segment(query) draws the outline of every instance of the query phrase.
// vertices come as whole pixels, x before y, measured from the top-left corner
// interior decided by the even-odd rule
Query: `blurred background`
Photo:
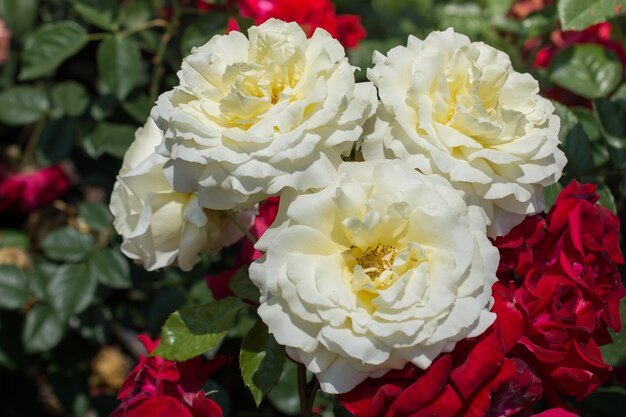
[[[432,31],[449,27],[508,53],[517,71],[532,73],[539,81],[543,95],[553,100],[562,122],[560,137],[569,162],[562,182],[545,190],[548,207],[563,186],[573,178],[598,184],[602,204],[624,218],[626,155],[626,88],[623,83],[626,60],[624,33],[626,26],[622,1],[546,0],[480,0],[470,1],[414,0],[120,0],[0,0],[0,416],[107,416],[117,405],[116,395],[143,349],[135,337],[143,332],[155,338],[168,315],[180,307],[210,301],[221,290],[214,285],[221,274],[241,266],[238,260],[241,243],[226,249],[219,256],[207,257],[188,274],[174,268],[148,273],[123,257],[108,208],[109,196],[123,156],[138,127],[143,125],[157,96],[177,84],[176,72],[191,49],[228,30],[243,29],[273,17],[296,21],[310,34],[318,26],[326,29],[346,46],[358,80],[364,80],[375,49],[384,53],[394,46],[405,43],[409,34],[422,38]],[[278,386],[257,410],[234,361],[213,374],[204,389],[223,407],[225,417],[297,415],[299,408],[294,365],[288,361]],[[615,367],[612,379],[598,391],[576,406],[584,416],[626,416],[626,339],[613,334],[615,343],[602,349],[607,362]],[[255,322],[243,312],[219,349],[219,353],[238,353],[242,338]],[[347,413],[320,393],[314,411],[327,417]]]

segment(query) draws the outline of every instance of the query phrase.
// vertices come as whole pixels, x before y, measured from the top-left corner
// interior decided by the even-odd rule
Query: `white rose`
[[[175,192],[169,184],[163,172],[163,166],[166,159],[155,152],[155,147],[161,142],[163,134],[151,118],[144,127],[137,130],[134,141],[127,151],[111,197],[110,209],[114,216],[114,225],[117,231],[123,238],[121,249],[128,257],[140,261],[146,269],[152,270],[176,263],[182,270],[190,270],[199,260],[199,252],[214,253],[241,238],[242,233],[226,213],[203,209],[199,206],[196,194],[184,194]],[[249,210],[235,215],[239,222],[247,226],[251,225],[253,213]]]
[[[559,120],[551,103],[538,95],[538,84],[530,75],[514,72],[508,55],[481,42],[472,42],[465,36],[448,29],[443,32],[433,32],[422,41],[410,35],[407,46],[392,48],[386,56],[376,52],[373,59],[375,66],[368,71],[368,77],[378,88],[382,104],[374,127],[361,144],[364,159],[400,158],[423,172],[443,175],[465,194],[467,201],[482,208],[489,224],[488,233],[492,237],[505,234],[525,217],[543,210],[543,188],[559,180],[566,161],[564,154],[558,149]]]
[[[198,192],[200,205],[212,209],[226,209],[249,206],[286,188],[304,191],[325,186],[331,181],[342,156],[348,155],[361,134],[363,121],[374,113],[377,104],[376,91],[371,82],[355,84],[353,69],[348,63],[343,47],[324,30],[318,29],[309,40],[297,24],[271,19],[259,26],[248,29],[249,41],[240,31],[214,37],[203,46],[194,49],[184,61],[178,74],[180,85],[160,96],[151,114],[166,134],[159,152],[169,159],[165,171],[173,187],[180,192]]]
[[[484,219],[476,207],[469,208],[447,180],[438,176],[421,174],[400,161],[375,161],[371,162],[347,162],[340,166],[337,180],[319,192],[305,195],[283,194],[277,220],[258,242],[257,248],[266,252],[265,256],[251,265],[250,278],[261,290],[259,314],[279,343],[287,346],[287,353],[317,375],[323,390],[329,393],[347,392],[368,377],[379,377],[392,369],[399,369],[409,362],[426,369],[440,353],[452,350],[458,341],[481,334],[496,318],[490,311],[492,286],[500,257],[486,236]]]

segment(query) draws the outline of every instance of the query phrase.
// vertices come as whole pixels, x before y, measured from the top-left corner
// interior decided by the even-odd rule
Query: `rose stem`
[[[306,385],[306,367],[302,364],[298,363],[297,368],[297,373],[298,391],[300,403],[300,417],[309,417],[309,412],[307,409],[308,402],[307,398]]]
[[[235,214],[231,211],[227,211],[226,214],[231,220],[242,232],[250,242],[254,245],[257,243],[257,240],[245,226],[240,223]]]

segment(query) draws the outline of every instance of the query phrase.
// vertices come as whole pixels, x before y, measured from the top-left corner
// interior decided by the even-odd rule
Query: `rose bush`
[[[531,76],[514,71],[506,54],[480,42],[472,42],[465,36],[449,30],[442,32],[433,32],[423,40],[410,36],[406,47],[400,46],[391,49],[386,56],[378,53],[374,56],[374,67],[368,70],[368,77],[378,88],[382,104],[376,122],[363,141],[361,148],[365,159],[400,158],[426,174],[436,173],[449,179],[455,187],[464,193],[468,202],[483,209],[489,224],[489,236],[504,235],[527,215],[544,210],[542,187],[555,183],[560,178],[566,159],[558,147],[559,119],[553,114],[554,108],[550,102],[538,95],[539,86]]]
[[[550,106],[508,79],[531,70],[561,119],[560,146],[569,162],[559,182],[544,188],[547,206],[571,179],[597,182],[602,204],[623,219],[626,185],[626,132],[621,123],[626,110],[618,49],[626,23],[618,4],[599,6],[580,0],[522,0],[511,6],[524,20],[512,19],[510,2],[373,0],[299,0],[147,0],[97,1],[20,0],[0,2],[0,88],[0,185],[0,208],[0,416],[154,416],[223,417],[344,415],[335,395],[317,392],[319,382],[299,359],[321,375],[324,389],[342,384],[359,372],[368,377],[346,395],[355,395],[356,414],[527,417],[557,405],[539,416],[570,416],[623,417],[623,372],[607,372],[626,363],[626,337],[614,334],[620,290],[615,221],[596,205],[585,186],[560,199],[554,215],[532,215],[499,241],[501,263],[483,269],[486,227],[478,212],[493,203],[474,195],[472,181],[452,180],[453,163],[477,164],[488,174],[504,171],[509,177],[491,189],[491,202],[514,179],[535,173],[523,164],[554,146]],[[398,144],[425,121],[444,125],[436,159],[426,151],[417,156],[448,175],[437,192],[423,193],[404,179],[443,174],[414,173],[415,166],[395,170],[383,180],[362,157],[363,135],[389,134],[377,152],[401,167]],[[410,34],[423,39],[433,30],[447,27],[506,52],[512,62],[480,43],[447,42],[393,54],[387,52]],[[248,239],[219,249],[235,214],[209,207],[213,198],[258,215]],[[339,257],[314,254],[337,249],[338,232],[316,246],[297,231],[327,222],[323,206],[350,220],[323,227],[352,233]],[[379,230],[402,236],[401,219],[416,201],[423,215],[414,238],[424,252],[405,242],[374,245]],[[467,149],[514,130],[529,148],[478,157]],[[386,89],[377,120],[367,121],[378,101],[374,85],[358,83],[372,66],[402,88]],[[140,353],[136,333],[162,334],[160,345],[142,358],[116,401],[115,396]],[[265,324],[257,312],[259,290],[248,277],[250,261],[261,256],[256,266],[266,275],[251,274],[266,289]],[[235,360],[206,381],[205,359],[225,354]],[[281,216],[256,250],[252,243],[272,222],[278,197],[284,200]],[[436,197],[447,180],[464,190],[463,210],[460,197]],[[498,221],[508,227],[525,216],[505,206]],[[39,173],[59,167],[67,181],[46,182]],[[549,66],[533,66],[534,53],[548,45]],[[115,234],[108,207],[112,189],[116,222],[123,235]],[[350,184],[344,162],[365,172]],[[134,141],[136,128],[151,119],[138,137],[153,131],[153,139]],[[292,345],[314,340],[314,351],[279,344],[285,340]],[[384,65],[371,60],[373,50],[385,52]],[[416,135],[417,144],[427,146],[434,135]],[[344,262],[343,277],[325,273]],[[544,186],[540,184],[534,191],[539,208]],[[567,101],[568,89],[584,96]],[[495,273],[501,280],[489,288],[482,277],[493,282]],[[400,117],[385,110],[391,100]],[[36,203],[22,211],[25,196]],[[509,206],[525,206],[513,195]],[[277,24],[271,15],[295,22]],[[163,91],[161,107],[150,111]],[[238,218],[242,230],[252,221]],[[247,28],[264,20],[265,28]],[[119,244],[136,262],[123,256]]]
[[[368,377],[378,377],[390,370],[403,368],[409,362],[426,369],[440,353],[451,350],[458,341],[481,334],[496,318],[490,311],[491,291],[498,262],[497,252],[486,238],[484,219],[476,208],[469,208],[447,181],[439,176],[425,176],[398,161],[342,163],[336,182],[316,193],[299,195],[283,194],[277,219],[256,245],[266,256],[250,265],[250,278],[261,290],[259,314],[279,343],[287,347],[287,353],[315,374],[323,390],[330,393],[346,392]]]
[[[197,192],[200,206],[212,209],[230,209],[234,207],[247,207],[287,188],[301,192],[322,187],[331,182],[342,157],[348,155],[362,132],[362,124],[376,109],[376,91],[370,83],[355,83],[353,69],[347,61],[343,47],[324,30],[318,29],[309,40],[298,25],[272,19],[249,30],[249,40],[239,31],[215,37],[186,58],[179,73],[180,85],[161,95],[152,111],[152,116],[165,133],[159,153],[167,158],[164,172],[176,191],[184,193]]]

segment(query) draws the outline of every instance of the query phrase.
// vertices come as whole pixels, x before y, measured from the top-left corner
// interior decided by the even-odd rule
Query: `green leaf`
[[[462,3],[448,3],[439,8],[439,22],[438,26],[443,29],[449,27],[454,27],[455,31],[474,38],[479,36],[486,31],[487,23],[482,16],[482,10],[478,4],[470,2],[464,2]]]
[[[391,38],[383,40],[373,39],[366,39],[361,42],[360,43],[358,48],[349,51],[349,55],[350,63],[359,69],[355,73],[355,77],[360,80],[364,80],[366,75],[366,69],[371,66],[373,51],[387,51],[396,46],[404,43],[404,40],[397,38]]]
[[[606,143],[615,148],[621,149],[626,147],[626,124],[622,123],[626,115],[626,100],[621,100],[613,101],[601,98],[594,101],[594,110],[597,114]]]
[[[554,19],[550,16],[545,13],[536,13],[538,14],[533,14],[524,18],[521,24],[524,38],[528,39],[533,37],[540,36],[553,30],[554,26]]]
[[[170,315],[162,329],[160,345],[152,354],[169,360],[180,361],[186,360],[206,352],[215,346],[221,341],[228,332],[238,313],[245,305],[240,299],[230,297],[218,301],[198,306],[184,308]]]
[[[277,384],[268,395],[268,398],[274,407],[286,415],[295,415],[299,414],[300,406],[297,383],[297,365],[292,361],[286,361],[283,370],[282,374]]]
[[[37,161],[44,165],[50,165],[55,164],[71,154],[77,137],[78,137],[78,132],[74,121],[63,117],[55,120],[47,120],[38,142],[37,143]]]
[[[600,387],[587,398],[583,403],[589,408],[602,412],[602,415],[617,417],[622,417],[626,408],[626,388],[619,386],[614,386],[610,387]]]
[[[601,130],[598,121],[593,112],[585,108],[579,107],[570,107],[569,110],[572,111],[577,118],[579,123],[581,124],[590,141],[595,141],[601,138]]]
[[[89,115],[96,121],[102,121],[109,117],[118,110],[120,104],[116,98],[109,94],[105,94],[96,97],[93,101],[89,111]]]
[[[334,417],[354,417],[341,403],[336,397],[333,400],[333,413]]]
[[[556,114],[561,118],[561,128],[559,132],[559,138],[561,142],[561,147],[565,153],[568,161],[567,168],[568,172],[575,176],[579,177],[584,175],[594,168],[591,145],[581,123],[579,123],[577,116],[568,108],[560,103],[554,102]]]
[[[51,308],[44,304],[39,304],[29,311],[26,317],[22,335],[22,341],[26,351],[30,353],[45,352],[56,346],[60,341],[65,331],[65,325],[54,313]]]
[[[126,28],[135,28],[147,22],[151,19],[153,11],[153,6],[149,0],[134,0],[134,1],[121,4],[118,21]]]
[[[62,264],[56,268],[52,276],[48,278],[48,282],[46,290],[47,300],[53,310],[59,318],[66,319],[85,310],[91,303],[94,297],[97,286],[97,277],[90,274],[86,264]]]
[[[228,334],[229,338],[239,339],[243,339],[245,337],[255,324],[259,316],[255,312],[250,309],[246,309],[239,314],[235,323],[231,328]]]
[[[257,406],[259,406],[264,396],[271,391],[278,381],[282,373],[285,360],[285,352],[284,347],[278,344],[272,335],[269,334],[267,326],[259,319],[243,340],[239,359],[241,372],[244,382],[251,392]]]
[[[6,89],[0,93],[0,122],[9,125],[21,125],[30,123],[36,121],[45,115],[49,108],[49,101],[45,94],[41,91],[35,88],[28,86],[14,86]]]
[[[611,366],[619,366],[626,365],[626,332],[623,328],[621,332],[616,333],[610,330],[609,331],[612,339],[612,343],[604,345],[600,347],[604,361]],[[623,323],[626,323],[626,300],[622,300],[620,304],[620,314]]]
[[[28,274],[24,271],[13,266],[4,265],[0,265],[0,308],[9,309],[16,309],[21,307],[27,300],[29,293],[29,283]]]
[[[145,94],[137,94],[136,97],[129,97],[128,99],[121,103],[123,109],[139,123],[144,124],[146,120],[150,113],[150,111],[154,104],[152,100]]]
[[[130,271],[128,262],[124,256],[118,250],[110,249],[103,249],[92,256],[88,262],[89,273],[99,282],[110,287],[119,289],[131,287]]]
[[[83,260],[89,254],[93,247],[94,241],[91,235],[79,232],[75,229],[68,227],[62,227],[49,233],[42,239],[41,246],[45,254],[51,259],[59,261],[77,262]]]
[[[225,14],[209,13],[199,17],[191,24],[187,28],[183,34],[180,41],[181,55],[184,57],[188,55],[193,47],[197,47],[204,44],[216,34],[222,34],[227,24],[228,16]]]
[[[37,0],[0,0],[0,17],[11,31],[13,36],[20,37],[30,31],[33,27],[36,21],[39,3]]]
[[[95,230],[101,230],[107,228],[112,224],[113,218],[109,208],[104,204],[97,202],[81,202],[79,205],[79,215],[89,227]]]
[[[614,214],[617,213],[617,209],[616,205],[615,200],[611,191],[605,184],[599,183],[596,192],[600,197],[599,204],[608,209],[611,210]]]
[[[107,30],[114,30],[117,28],[116,19],[118,2],[115,0],[73,0],[73,8],[86,20],[90,23],[100,28]]]
[[[44,262],[40,261],[35,263],[30,280],[30,289],[38,299],[47,299],[48,297],[47,290],[48,292],[48,285],[53,278],[58,267],[57,264],[50,262]]]
[[[80,116],[85,111],[89,104],[89,98],[86,89],[79,83],[72,81],[67,81],[55,85],[51,91],[51,95],[53,106],[58,109],[64,114],[73,117]]]
[[[492,16],[505,16],[509,11],[514,1],[512,0],[485,0],[486,7],[489,12]]]
[[[550,70],[549,79],[556,84],[584,98],[593,99],[606,96],[617,87],[622,75],[621,64],[618,57],[612,52],[598,45],[585,44],[573,46],[558,53],[554,59]]]
[[[22,55],[23,57],[23,66],[19,75],[19,80],[28,80],[47,75],[55,71],[64,61],[78,52],[87,42],[87,33],[83,27],[74,22],[68,21],[61,21],[47,24],[41,26],[27,37]]]
[[[88,155],[95,159],[106,153],[122,159],[126,151],[134,139],[135,126],[116,124],[103,122],[97,125],[96,129],[92,132],[84,139],[83,146]]]
[[[624,4],[623,0],[558,0],[557,5],[558,13],[562,28],[565,30],[582,30],[594,24],[605,21],[609,18],[624,12]]]
[[[563,190],[563,186],[558,182],[548,186],[544,188],[544,198],[547,212],[553,205],[561,191]]]
[[[249,300],[257,303],[259,302],[260,294],[259,290],[251,281],[249,277],[248,268],[244,267],[239,269],[235,275],[231,279],[229,283],[229,287],[232,292],[238,297],[242,299]]]
[[[144,65],[138,44],[131,37],[125,37],[111,36],[102,41],[98,47],[97,54],[97,64],[99,76],[118,99],[122,102],[134,88],[143,84],[146,78]]]
[[[612,94],[611,99],[614,100],[626,100],[626,83],[624,83]]]
[[[11,229],[2,229],[0,232],[0,247],[8,247],[24,249],[28,249],[30,245],[29,241],[29,237],[24,233]]]

